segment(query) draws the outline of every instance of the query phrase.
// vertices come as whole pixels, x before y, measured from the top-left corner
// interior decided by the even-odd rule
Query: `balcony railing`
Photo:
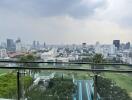
[[[132,80],[132,65],[127,64],[113,63],[115,64],[108,63],[94,64],[96,63],[86,62],[31,62],[9,61],[0,61],[0,98],[4,99],[2,98],[13,100],[15,99],[20,100],[131,100],[132,98],[132,86],[131,88]]]

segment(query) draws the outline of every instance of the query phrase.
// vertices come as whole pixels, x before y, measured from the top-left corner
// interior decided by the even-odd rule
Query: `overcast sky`
[[[3,40],[7,38],[11,38],[15,39],[19,37],[24,41],[28,41],[27,42],[35,40],[39,40],[40,42],[44,41],[48,43],[54,43],[52,44],[59,43],[59,44],[63,43],[67,44],[72,43],[79,43],[79,44],[83,42],[92,43],[92,44],[96,42],[96,41],[100,41],[102,43],[112,43],[113,38],[114,39],[119,39],[123,42],[127,42],[128,41],[132,42],[132,0],[0,0],[0,40]]]

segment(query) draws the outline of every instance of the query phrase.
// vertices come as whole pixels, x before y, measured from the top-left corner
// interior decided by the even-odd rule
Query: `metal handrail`
[[[120,73],[132,73],[132,70],[117,70],[103,69],[85,69],[71,68],[59,68],[53,67],[53,68],[39,67],[0,67],[0,69],[16,69],[20,70],[24,69],[35,70],[47,70],[60,71],[77,71],[90,72],[107,72]]]
[[[20,75],[19,70],[29,69],[27,70],[44,70],[59,71],[74,71],[78,72],[76,71],[90,72],[94,72],[96,77],[98,75],[95,73],[100,72],[105,72],[120,73],[132,73],[132,72],[131,68],[130,70],[119,70],[103,69],[85,69],[79,68],[81,69],[77,68],[72,69],[74,68],[68,68],[64,67],[60,68],[52,67],[53,68],[41,67],[27,67],[21,66],[19,67],[0,67],[0,69],[16,69],[18,70],[17,75],[17,88],[18,98],[16,99],[20,100],[20,92],[19,94],[20,90],[20,85],[19,80],[20,82],[19,78],[19,76],[20,78],[19,73]],[[12,63],[21,64],[32,63],[30,64],[35,63],[41,63],[56,64],[85,64],[96,65],[94,66],[99,65],[120,65],[129,66],[131,67],[132,65],[130,64],[114,63],[100,63],[96,64],[98,63],[88,62],[51,62],[35,61],[36,62],[32,61],[28,61],[24,62],[20,61],[15,61],[8,60],[4,61],[0,61],[0,63]],[[95,87],[96,85],[96,79],[95,81]],[[96,95],[95,98],[97,98]],[[96,92],[95,94],[97,94]]]
[[[24,61],[10,60],[0,60],[0,63],[42,63],[55,64],[89,64],[93,65],[91,64],[96,65],[119,65],[132,66],[132,64],[122,63],[101,63],[87,62],[52,62],[38,61]]]
[[[73,68],[75,69],[71,68],[60,68],[52,67],[54,68],[39,67],[0,67],[2,69],[30,69],[30,70],[34,69],[35,71],[35,69],[42,70],[56,70],[60,71],[58,70],[63,71],[79,71],[94,72],[108,72],[123,73],[132,73],[132,70],[131,69],[127,70],[118,70],[104,69],[96,69],[98,68],[94,69],[83,69]],[[83,64],[98,65],[119,65],[130,66],[131,68],[132,64],[128,64],[116,63],[100,63],[86,62],[51,62],[37,61],[21,61],[7,60],[0,60],[0,63],[12,63],[21,64],[32,63],[30,64],[37,63],[41,63],[56,64]]]

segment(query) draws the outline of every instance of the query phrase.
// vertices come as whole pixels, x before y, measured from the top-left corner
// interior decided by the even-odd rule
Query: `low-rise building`
[[[0,59],[4,59],[8,57],[6,49],[0,49]]]

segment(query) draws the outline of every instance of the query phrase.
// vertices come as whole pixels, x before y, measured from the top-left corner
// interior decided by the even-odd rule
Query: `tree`
[[[104,58],[102,54],[95,54],[93,57],[93,63],[97,63],[95,64],[99,63],[102,63],[104,60]]]
[[[30,54],[22,56],[19,58],[20,63],[21,62],[30,62],[31,61],[32,62],[36,60],[38,59],[34,56],[35,55]],[[37,67],[39,65],[36,63],[25,63],[21,66],[28,67]],[[33,71],[33,73],[39,72],[37,70],[31,71],[33,70],[29,70],[29,75],[31,75]]]
[[[4,75],[0,76],[0,98],[3,98],[16,99],[17,95],[17,82],[16,73],[10,72],[12,73],[7,73]],[[22,78],[19,79],[24,81],[24,88],[25,90],[28,89],[28,88],[31,84],[33,80],[32,79],[30,76],[26,76]]]
[[[121,88],[115,84],[116,83],[111,80],[107,78],[99,77],[98,75],[97,84],[98,84],[97,91],[103,100],[131,100],[131,99],[127,93],[127,91],[126,90]]]
[[[35,61],[36,60],[35,56],[34,56],[30,54],[22,56],[19,58],[19,61],[23,62],[30,61]]]
[[[91,67],[91,69],[104,69],[104,66],[102,65],[98,65],[99,63],[103,63],[104,62],[104,58],[102,54],[95,54],[92,59],[93,63],[94,63]]]
[[[42,83],[37,85],[38,86],[33,87],[33,89],[31,91],[27,92],[26,96],[32,98],[30,99],[28,100],[44,100],[42,99],[47,100],[58,100],[58,96],[59,98],[59,100],[66,100],[67,96],[68,98],[68,100],[72,100],[73,99],[73,95],[76,91],[76,87],[72,80],[70,79],[63,79],[63,80],[60,78],[54,78],[50,80],[49,83],[48,87],[47,88],[46,86],[46,90],[42,91],[42,88],[45,88],[43,85],[43,81]]]
[[[104,67],[99,65],[96,65],[103,62],[104,61],[103,56],[102,54],[95,54],[93,57],[93,61],[94,65],[92,67],[91,65],[92,69],[104,69]],[[95,73],[94,80],[94,100],[97,100],[97,89],[98,85],[97,87],[97,81],[98,75],[97,74],[101,73],[99,72],[93,72]]]

